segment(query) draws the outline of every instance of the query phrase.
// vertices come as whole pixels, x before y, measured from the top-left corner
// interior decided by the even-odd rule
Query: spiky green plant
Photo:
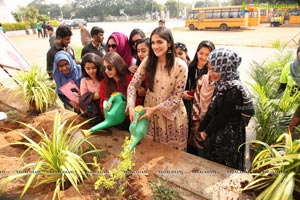
[[[55,188],[52,200],[53,199],[60,198],[60,188],[64,189],[64,185],[68,181],[72,184],[78,193],[80,193],[77,186],[81,182],[92,175],[89,171],[88,164],[83,160],[83,156],[92,153],[97,153],[101,150],[97,150],[94,145],[89,142],[90,137],[80,137],[79,132],[80,127],[86,123],[87,121],[74,126],[75,119],[67,127],[67,121],[62,121],[60,115],[56,114],[53,126],[53,130],[50,136],[46,133],[40,131],[28,124],[20,122],[22,124],[31,129],[36,134],[41,137],[41,141],[37,143],[27,136],[21,133],[20,134],[27,142],[16,142],[11,144],[18,145],[24,145],[28,147],[26,151],[20,156],[23,157],[28,153],[32,151],[38,155],[38,158],[35,162],[29,163],[19,169],[20,172],[29,171],[34,173],[19,173],[8,176],[0,182],[1,192],[6,188],[8,183],[27,177],[26,183],[20,196],[21,197],[25,194],[30,187],[36,187],[45,184],[55,183]],[[86,141],[93,149],[85,152],[82,151],[82,146]]]
[[[257,190],[261,191],[256,199],[272,200],[276,199],[280,200],[287,199],[285,200],[293,199],[293,195],[300,195],[300,141],[295,140],[293,141],[290,134],[284,133],[278,137],[275,144],[269,146],[267,143],[262,142],[258,140],[248,141],[251,143],[256,143],[262,145],[264,148],[255,157],[252,163],[251,172],[253,178],[247,186],[243,188],[243,191],[252,190]]]
[[[297,102],[299,98],[299,94],[296,94],[292,97],[286,94],[282,94],[278,93],[280,75],[283,67],[288,61],[292,60],[292,52],[284,52],[284,45],[280,41],[276,41],[272,44],[277,50],[274,55],[274,56],[259,63],[255,61],[252,62],[248,73],[251,79],[252,80],[248,83],[252,92],[251,92],[254,98],[255,114],[254,119],[256,123],[256,139],[265,142],[270,145],[274,143],[276,139],[286,128],[297,104],[294,102]],[[256,151],[259,151],[259,145],[257,145]]]
[[[12,78],[18,83],[16,87],[10,88],[12,96],[20,94],[26,101],[29,105],[34,104],[37,110],[40,111],[47,109],[56,103],[56,94],[54,89],[55,87],[54,82],[47,80],[47,74],[42,71],[43,70],[34,64],[28,72],[23,70],[15,72],[17,73]]]

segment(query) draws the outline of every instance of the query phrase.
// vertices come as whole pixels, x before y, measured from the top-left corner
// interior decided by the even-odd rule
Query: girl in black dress
[[[244,84],[240,81],[237,69],[241,62],[241,58],[237,53],[232,50],[223,48],[213,50],[208,58],[208,69],[219,73],[220,79],[215,86],[216,93],[212,100],[211,105],[199,128],[200,135],[205,141],[205,146],[204,150],[205,158],[236,169],[244,170],[244,146],[238,150],[239,146],[245,142],[245,128],[254,112],[253,104],[251,99],[250,94]]]

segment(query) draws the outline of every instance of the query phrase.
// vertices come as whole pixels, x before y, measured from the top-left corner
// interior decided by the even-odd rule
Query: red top
[[[106,96],[106,85],[105,81],[106,81],[108,77],[105,77],[100,83],[100,90],[99,94],[100,98],[100,110],[102,115],[104,115],[103,104],[104,101],[109,99],[110,95],[108,96]],[[119,80],[117,84],[117,91],[115,92],[121,92],[127,99],[127,89],[130,82],[133,77],[131,74],[128,74],[126,78],[126,85],[125,87],[121,87],[121,81]],[[137,97],[136,101],[136,105],[143,105],[144,97]]]

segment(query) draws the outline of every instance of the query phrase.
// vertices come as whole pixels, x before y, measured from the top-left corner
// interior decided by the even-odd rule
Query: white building
[[[0,23],[11,22],[15,22],[15,21],[11,13],[11,11],[7,6],[5,2],[5,0],[0,0]]]

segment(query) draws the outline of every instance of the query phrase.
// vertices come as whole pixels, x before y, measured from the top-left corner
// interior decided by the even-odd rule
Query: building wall
[[[11,16],[11,11],[7,6],[5,2],[5,0],[0,0],[0,23],[11,22],[15,22],[15,21],[12,15]]]

